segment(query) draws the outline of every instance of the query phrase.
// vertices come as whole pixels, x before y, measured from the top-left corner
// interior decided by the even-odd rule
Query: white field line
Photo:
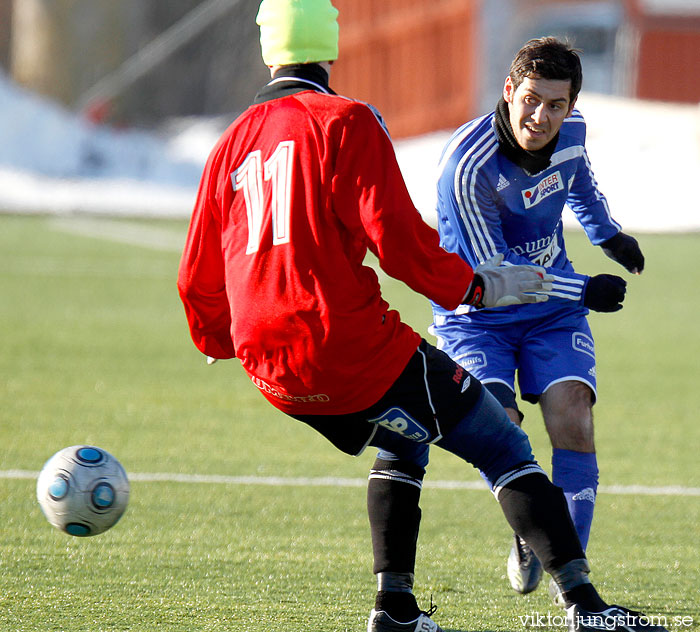
[[[61,218],[52,220],[52,226],[56,229],[85,236],[104,239],[161,250],[174,251],[181,250],[185,235],[178,235],[169,230],[144,226],[135,222],[89,218]],[[149,482],[166,482],[210,484],[319,487],[364,487],[367,483],[366,479],[331,477],[274,477],[207,475],[167,473],[133,473],[129,475],[130,481]],[[597,491],[604,493],[627,495],[677,496],[700,496],[700,488],[679,486],[601,485]],[[487,491],[486,483],[479,481],[434,481],[426,480],[424,484],[425,488],[456,490],[476,490]],[[0,479],[35,479],[39,473],[25,470],[0,470]]]
[[[146,226],[136,222],[121,220],[86,217],[59,217],[50,220],[50,225],[53,229],[86,237],[101,239],[157,250],[170,252],[174,251],[179,252],[183,249],[185,238],[184,228],[181,234],[169,229],[155,226]]]
[[[368,480],[361,478],[321,477],[280,477],[209,475],[169,473],[129,473],[129,480],[136,482],[168,482],[193,484],[256,485],[286,487],[365,487]],[[602,493],[625,495],[676,496],[689,496],[700,497],[700,487],[624,485],[601,485],[597,490]],[[425,480],[424,488],[451,490],[473,490],[488,491],[485,483],[480,481]],[[17,469],[0,471],[0,479],[37,479],[38,472]]]

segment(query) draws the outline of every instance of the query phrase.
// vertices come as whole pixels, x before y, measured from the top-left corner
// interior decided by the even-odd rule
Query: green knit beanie
[[[271,66],[336,60],[338,56],[338,28],[337,17],[338,13],[329,0],[262,0],[256,21],[260,28],[260,39],[263,59],[266,65]]]

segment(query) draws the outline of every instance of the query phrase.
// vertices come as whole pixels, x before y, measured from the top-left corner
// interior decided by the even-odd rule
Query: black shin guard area
[[[554,486],[547,477],[541,474],[528,474],[514,480],[501,489],[498,498],[502,509],[513,530],[527,542],[548,572],[572,560],[585,557],[569,513],[565,498],[561,488]]]
[[[414,573],[418,533],[421,515],[419,500],[424,470],[410,463],[377,459],[371,471],[368,486],[367,501],[374,555],[374,573],[387,572]]]

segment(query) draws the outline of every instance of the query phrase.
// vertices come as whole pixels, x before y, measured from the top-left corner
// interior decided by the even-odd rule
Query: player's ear
[[[567,114],[567,118],[571,116],[576,105],[578,96],[574,98],[569,107],[568,113]]]
[[[515,91],[512,81],[510,76],[507,76],[505,80],[503,91],[503,96],[504,100],[508,103],[513,103],[513,95]]]

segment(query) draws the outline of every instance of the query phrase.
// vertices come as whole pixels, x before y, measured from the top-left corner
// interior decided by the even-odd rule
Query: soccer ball
[[[94,446],[78,445],[65,448],[53,455],[44,465],[37,480],[37,499],[46,518],[55,527],[71,535],[81,537],[97,535],[107,530],[116,524],[126,510],[130,488],[126,472],[117,459],[106,451]]]

